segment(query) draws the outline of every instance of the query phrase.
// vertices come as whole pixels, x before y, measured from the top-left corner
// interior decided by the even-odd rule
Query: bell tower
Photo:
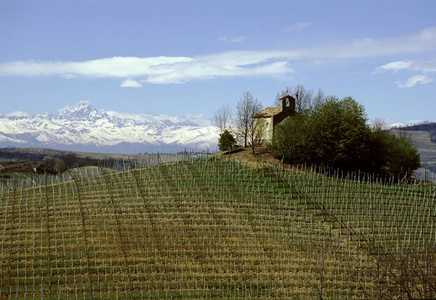
[[[281,108],[280,106],[282,112],[283,111],[295,112],[295,98],[294,98],[291,96],[287,95],[280,98]]]

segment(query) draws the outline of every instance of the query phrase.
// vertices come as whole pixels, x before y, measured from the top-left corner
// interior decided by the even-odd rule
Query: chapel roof
[[[273,116],[281,112],[281,108],[279,107],[267,107],[259,112],[253,117],[258,118],[268,118]]]

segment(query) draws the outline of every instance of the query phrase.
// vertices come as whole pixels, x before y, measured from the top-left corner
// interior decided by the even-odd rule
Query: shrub
[[[234,136],[226,129],[220,135],[218,143],[218,148],[219,146],[220,151],[227,151],[231,152],[233,148],[234,148],[236,144],[236,140]]]

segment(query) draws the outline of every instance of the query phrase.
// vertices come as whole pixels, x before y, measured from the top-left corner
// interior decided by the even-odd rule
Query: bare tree
[[[386,126],[386,121],[383,119],[373,119],[372,122],[371,126],[373,130],[384,130],[388,129],[387,124]]]
[[[296,111],[299,112],[306,110],[310,108],[319,106],[324,101],[326,97],[320,88],[315,96],[312,90],[306,90],[303,85],[298,85],[294,88],[290,87],[287,87],[279,93],[277,93],[274,103],[275,106],[280,106],[280,99],[284,96],[289,95],[295,98],[296,102]]]
[[[310,106],[316,109],[317,108],[323,103],[324,103],[327,97],[325,95],[321,89],[318,89],[318,91],[316,95],[312,97],[311,101]]]
[[[273,104],[276,107],[280,107],[281,98],[288,95],[292,95],[293,94],[293,90],[291,86],[290,88],[289,86],[287,87],[279,93],[277,93],[276,97]]]
[[[220,133],[223,133],[226,129],[230,129],[232,121],[233,116],[232,115],[232,108],[229,106],[223,104],[214,114],[212,117],[212,124],[219,129]]]
[[[242,98],[241,97],[237,104],[236,127],[236,133],[239,138],[244,141],[244,147],[247,147],[249,144],[253,149],[254,153],[256,130],[256,123],[254,118],[255,114],[259,112],[262,108],[261,102],[256,98],[254,98],[250,92],[244,92]]]

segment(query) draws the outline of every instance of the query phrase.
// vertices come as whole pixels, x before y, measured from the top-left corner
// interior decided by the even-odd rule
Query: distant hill
[[[407,126],[401,127],[396,128],[400,130],[413,131],[436,131],[436,122],[432,122],[434,123],[425,123],[414,125]]]
[[[410,137],[414,146],[417,148],[420,154],[423,167],[436,171],[436,123],[425,123],[411,126],[407,126],[393,129],[390,131],[398,135],[400,131],[406,131]]]
[[[436,122],[432,122],[434,123],[426,123],[409,126],[406,126],[397,128],[398,130],[411,131],[423,131],[428,132],[429,136],[431,142],[436,143]]]

